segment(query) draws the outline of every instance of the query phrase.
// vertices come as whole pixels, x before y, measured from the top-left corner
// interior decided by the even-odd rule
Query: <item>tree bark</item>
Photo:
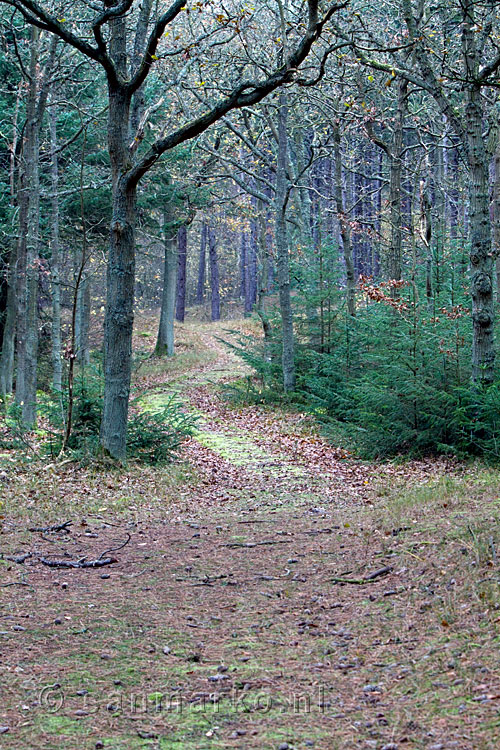
[[[164,210],[164,272],[162,298],[159,328],[155,352],[159,356],[174,356],[174,320],[178,263],[178,231],[174,223],[174,217],[171,203],[168,203]]]
[[[31,32],[29,82],[26,109],[25,139],[23,149],[20,205],[19,216],[20,241],[18,246],[16,295],[18,300],[18,350],[16,380],[16,402],[21,405],[22,421],[28,427],[32,427],[36,420],[36,397],[38,354],[38,310],[39,254],[40,188],[39,172],[40,144],[40,130],[44,115],[49,91],[50,77],[54,63],[58,41],[57,37],[52,37],[44,69],[40,72],[40,31],[33,26]]]
[[[203,221],[201,228],[201,234],[200,249],[198,273],[197,286],[196,304],[201,305],[204,299],[205,278],[206,272],[206,256],[207,234],[208,229],[206,223]]]
[[[220,299],[219,276],[219,270],[215,232],[212,226],[209,226],[208,233],[209,255],[210,272],[211,294],[211,320],[214,322],[220,320]]]
[[[298,243],[300,251],[308,256],[308,269],[301,281],[301,287],[305,300],[305,309],[308,323],[310,344],[314,347],[319,346],[320,336],[320,323],[315,298],[318,292],[318,260],[317,227],[314,220],[314,208],[307,182],[311,182],[310,169],[308,165],[311,139],[309,130],[300,127],[296,127],[288,144],[292,156],[289,160],[290,178],[294,183],[299,183],[300,187],[295,190],[296,195],[295,206],[298,228]]]
[[[58,197],[59,183],[59,174],[57,144],[57,110],[54,101],[49,110],[49,118],[51,161],[51,188],[52,192],[51,201],[51,285],[52,307],[52,367],[53,371],[52,384],[53,389],[56,394],[62,394],[62,375],[61,332],[61,304],[59,228],[59,201]]]
[[[242,233],[242,258],[244,257],[245,268],[244,279],[244,314],[247,318],[252,312],[255,301],[255,238],[251,233],[250,239],[246,233]]]
[[[139,16],[135,32],[133,56],[131,63],[131,67],[132,73],[136,73],[145,48],[149,21],[153,4],[153,0],[142,0],[140,7]],[[144,86],[141,86],[135,93],[132,102],[130,120],[130,140],[132,141],[139,133],[140,125],[145,106]]]
[[[9,176],[11,200],[11,206],[15,205],[17,196],[18,216],[18,234],[11,247],[7,279],[7,294],[5,316],[2,340],[2,351],[0,359],[0,396],[12,393],[13,388],[16,338],[19,294],[21,290],[20,277],[20,259],[22,258],[25,264],[25,247],[27,228],[28,193],[24,188],[24,173],[22,155],[20,161],[21,166],[16,192],[16,155],[18,139],[18,127],[17,123],[21,93],[24,85],[20,81],[13,125],[13,140],[12,140]]]
[[[12,393],[13,388],[15,353],[16,328],[18,313],[18,292],[20,288],[19,280],[20,278],[19,259],[25,256],[27,201],[27,195],[23,195],[21,185],[20,192],[20,198],[18,202],[18,236],[13,242],[9,262],[7,282],[7,295],[1,354],[0,359],[0,397]]]
[[[36,419],[36,398],[38,335],[38,313],[37,302],[39,271],[38,261],[39,207],[40,194],[39,185],[39,114],[37,105],[39,92],[39,31],[33,27],[31,34],[29,85],[26,109],[26,132],[23,150],[23,176],[21,182],[24,227],[20,225],[19,230],[25,237],[18,259],[18,350],[16,384],[16,401],[21,406],[22,420],[27,427],[32,427]]]
[[[395,119],[393,147],[390,151],[390,175],[389,198],[390,211],[391,239],[387,262],[387,278],[398,281],[402,278],[402,203],[401,198],[402,168],[404,147],[403,142],[405,113],[406,115],[408,82],[403,79],[399,82],[398,93],[397,114]],[[393,296],[397,296],[397,289],[393,288],[391,292]]]
[[[287,236],[286,215],[288,199],[287,182],[287,169],[288,137],[287,130],[288,108],[287,97],[285,91],[280,91],[278,113],[278,145],[275,198],[275,239],[277,259],[277,271],[282,329],[282,358],[283,384],[285,392],[294,391],[296,382],[295,365],[295,347],[291,298],[288,240]]]
[[[258,245],[258,228],[256,220],[252,220],[250,228],[249,248],[248,271],[248,282],[247,287],[249,311],[252,312],[257,300],[257,267]]]
[[[494,176],[492,196],[493,230],[493,249],[495,260],[496,286],[496,300],[497,308],[500,307],[500,139],[499,137],[494,154],[493,160],[494,168]]]
[[[112,175],[112,215],[107,272],[107,289],[104,331],[104,367],[105,383],[100,438],[102,450],[118,461],[125,461],[129,392],[130,394],[135,270],[136,186],[127,181],[125,175],[128,165],[128,145],[130,105],[130,96],[123,88],[109,83],[108,141]],[[124,20],[119,18],[112,21],[112,37],[111,52],[117,68],[126,71],[126,49]]]
[[[187,251],[187,227],[184,225],[179,228],[178,233],[178,263],[177,282],[176,305],[176,321],[183,323],[185,318],[186,295]]]
[[[473,329],[472,370],[474,382],[489,385],[494,381],[494,363],[495,359],[494,336],[493,265],[489,208],[489,177],[488,162],[482,132],[483,118],[480,87],[471,86],[468,97],[466,117],[470,174],[470,236],[471,240],[470,261]]]
[[[344,205],[342,178],[342,168],[341,139],[339,126],[336,122],[333,126],[334,172],[334,198],[339,225],[339,229],[342,242],[344,260],[346,276],[346,296],[348,313],[353,316],[356,314],[356,306],[355,293],[356,283],[351,238],[351,232]]]
[[[83,270],[77,296],[77,300],[75,342],[75,357],[78,363],[83,366],[88,366],[90,359],[89,332],[90,327],[91,297],[90,280],[87,271]],[[86,258],[83,263],[86,265]]]
[[[266,300],[269,289],[269,268],[270,262],[269,253],[268,238],[267,203],[265,207],[263,201],[259,199],[257,203],[258,227],[257,277],[257,289],[256,310],[262,324],[264,339],[269,339],[271,335],[271,328],[266,309]]]
[[[438,139],[435,144],[434,151],[434,163],[433,218],[432,222],[433,228],[433,246],[434,250],[433,255],[433,259],[435,265],[434,294],[438,303],[441,291],[441,269],[444,264],[445,214],[446,213],[444,187],[444,165],[442,140]]]
[[[246,301],[246,284],[247,262],[247,240],[245,231],[242,228],[240,239],[240,290],[239,295],[242,300]]]
[[[136,198],[135,190],[125,192],[119,180],[116,180],[113,193],[113,214],[107,272],[107,301],[104,331],[104,363],[105,383],[102,420],[100,436],[102,448],[114,458],[124,462],[126,454],[126,432],[131,372],[134,286],[135,276],[135,238]]]

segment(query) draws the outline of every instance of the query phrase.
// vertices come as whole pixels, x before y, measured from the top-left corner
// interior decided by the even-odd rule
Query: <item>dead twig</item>
[[[107,549],[99,556],[98,560],[102,559],[105,555],[111,552],[117,551],[123,548],[129,543],[131,539],[131,535],[127,534],[128,537],[126,541],[119,545],[119,546]]]
[[[116,563],[118,560],[113,557],[104,557],[109,553],[119,550],[126,546],[130,541],[132,535],[128,534],[128,537],[125,542],[115,547],[104,550],[99,557],[91,561],[87,561],[85,556],[78,560],[50,560],[44,557],[40,557],[39,561],[46,566],[54,568],[97,568]]]
[[[70,520],[61,524],[57,524],[52,526],[46,527],[32,527],[28,529],[31,532],[39,532],[43,533],[56,532],[65,531],[63,532],[69,533],[69,527],[73,522]]]
[[[334,583],[340,583],[358,585],[363,585],[372,582],[380,577],[385,576],[393,570],[393,566],[385,566],[385,567],[375,571],[364,577],[359,579],[353,579],[341,577],[335,577],[329,580]]]
[[[192,588],[193,587],[207,586],[212,587],[215,581],[230,578],[234,574],[230,573],[228,574],[224,574],[216,575],[212,576],[208,575],[205,576],[202,581],[195,583],[191,584]],[[178,580],[180,579],[175,579]]]
[[[268,541],[255,542],[247,543],[241,543],[237,542],[220,545],[221,547],[236,548],[251,548],[259,546],[267,545],[282,544],[287,544],[292,542],[294,540],[270,540]]]
[[[284,570],[286,570],[285,574],[281,576],[271,576],[263,574],[256,576],[256,580],[270,581],[275,580],[281,580],[287,578],[290,574],[291,570],[287,568]]]
[[[88,561],[84,558],[77,561],[71,560],[49,560],[43,557],[38,560],[44,565],[54,568],[94,568],[106,566],[118,562],[116,558],[99,558],[92,561]]]
[[[12,586],[17,585],[26,586],[29,584],[25,581],[12,581],[14,582],[9,582],[1,584],[0,585],[2,587]]]
[[[315,536],[313,535],[324,534],[329,534],[333,533],[333,530],[339,530],[340,526],[336,525],[332,526],[332,527],[314,530],[309,530],[304,532],[304,534],[310,535]]]
[[[388,573],[392,572],[393,568],[393,566],[388,565],[390,566],[385,566],[371,573],[365,577],[365,580],[369,581],[388,574]]]
[[[32,555],[32,553],[27,553],[20,556],[0,555],[0,559],[6,560],[12,562],[19,564],[24,564],[25,560],[30,558]]]

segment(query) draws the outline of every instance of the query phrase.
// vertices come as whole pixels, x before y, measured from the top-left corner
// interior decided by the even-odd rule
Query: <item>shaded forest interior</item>
[[[0,0],[0,550],[2,650],[0,745],[7,748],[203,750],[233,748],[355,750],[498,750],[498,710],[500,378],[496,330],[500,301],[500,6],[496,2],[399,0],[394,4],[320,0],[187,0]]]
[[[438,13],[405,0],[397,7],[359,12],[355,4],[259,7],[236,4],[220,14],[199,4],[154,8],[151,1],[110,4],[98,15],[83,4],[81,16],[58,17],[49,6],[17,1],[3,5],[2,66],[4,120],[0,313],[0,387],[11,423],[28,430],[48,410],[62,451],[69,449],[83,391],[96,391],[95,450],[121,462],[126,461],[134,309],[160,309],[155,355],[175,355],[174,320],[182,322],[190,305],[211,321],[234,316],[236,308],[261,320],[262,336],[240,342],[241,354],[256,370],[258,383],[245,388],[246,398],[281,398],[311,410],[334,438],[365,456],[384,457],[400,453],[498,456],[498,379],[496,375],[494,321],[499,292],[497,265],[500,219],[500,163],[496,95],[498,66],[496,6],[445,4]]]

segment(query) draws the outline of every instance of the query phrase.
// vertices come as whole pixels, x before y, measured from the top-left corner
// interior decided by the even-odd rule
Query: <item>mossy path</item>
[[[13,503],[2,532],[2,550],[11,557],[32,553],[22,564],[0,559],[2,610],[0,746],[8,750],[99,750],[195,750],[315,748],[321,750],[494,750],[498,747],[499,599],[497,579],[498,477],[433,462],[381,467],[364,465],[321,439],[307,415],[257,406],[234,407],[214,385],[245,375],[244,367],[218,341],[225,328],[191,324],[180,331],[179,357],[171,362],[146,360],[135,377],[136,395],[152,408],[175,391],[200,419],[197,433],[186,444],[186,462],[165,471],[136,467],[118,474],[43,467],[8,477],[5,486],[33,516],[15,515]],[[39,563],[41,556],[62,560],[94,559],[125,542],[113,554],[118,562],[101,569],[52,569]],[[46,524],[72,519],[69,531],[32,532],[41,507]]]
[[[290,501],[297,492],[308,492],[313,500],[334,496],[338,504],[342,504],[343,496],[366,496],[363,487],[372,483],[379,472],[379,467],[371,467],[346,461],[348,454],[320,440],[313,422],[304,415],[256,406],[239,407],[229,404],[222,385],[248,376],[250,371],[230,348],[224,346],[223,339],[234,343],[234,329],[220,324],[216,327],[208,326],[200,338],[200,325],[185,326],[183,332],[187,339],[196,337],[201,362],[194,371],[169,374],[168,362],[158,374],[157,363],[153,363],[153,378],[143,374],[138,385],[140,392],[139,403],[146,409],[159,410],[173,397],[185,404],[186,411],[197,417],[197,427],[186,455],[199,462],[198,445],[207,449],[206,462],[219,458],[229,464],[231,468],[244,470],[246,482],[253,488],[266,485],[269,490],[274,489],[278,499],[283,495]],[[310,450],[304,454],[305,445]]]

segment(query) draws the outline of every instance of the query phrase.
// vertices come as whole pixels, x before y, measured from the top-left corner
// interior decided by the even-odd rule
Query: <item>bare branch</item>
[[[313,45],[318,39],[327,23],[335,13],[346,6],[347,2],[331,5],[320,21],[315,20],[317,16],[317,0],[308,0],[309,10],[309,23],[306,33],[296,48],[287,58],[284,65],[275,71],[264,80],[248,81],[242,83],[234,89],[232,93],[216,105],[209,111],[165,137],[158,139],[144,156],[123,178],[130,185],[136,185],[146,172],[153,166],[163,153],[188,140],[196,137],[232,110],[255,104],[282,85],[293,81],[297,70],[301,63],[305,60]]]
[[[128,89],[131,94],[138,90],[147,78],[151,67],[155,59],[155,54],[160,40],[165,31],[166,27],[175,19],[185,5],[186,0],[175,0],[168,10],[158,19],[150,35],[144,55],[137,71],[128,85]]]
[[[5,4],[9,5],[19,11],[29,23],[34,25],[43,30],[49,31],[57,36],[89,58],[94,60],[103,65],[103,61],[101,51],[74,34],[66,27],[62,21],[58,21],[56,17],[44,10],[38,3],[31,0],[2,0]]]

